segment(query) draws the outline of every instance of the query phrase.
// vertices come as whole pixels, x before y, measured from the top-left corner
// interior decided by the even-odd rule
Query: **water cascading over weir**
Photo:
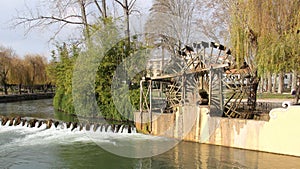
[[[77,122],[65,122],[56,120],[48,119],[47,120],[43,119],[32,118],[22,117],[18,116],[14,117],[1,116],[0,119],[0,127],[5,126],[11,126],[11,127],[15,126],[19,126],[31,128],[52,129],[60,129],[74,131],[79,131],[100,132],[121,133],[136,133],[135,128],[135,127],[129,124],[111,124],[105,123],[99,124],[101,123]]]

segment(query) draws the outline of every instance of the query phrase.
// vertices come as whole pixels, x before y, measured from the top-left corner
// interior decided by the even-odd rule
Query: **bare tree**
[[[215,42],[222,43],[229,43],[230,37],[229,26],[230,22],[230,18],[229,16],[233,1],[231,0],[202,0],[197,2],[196,6],[197,12],[197,24],[199,32],[200,32],[210,40],[214,40]]]
[[[130,44],[130,40],[131,42],[130,37],[130,14],[136,10],[133,10],[134,6],[136,2],[136,0],[124,0],[123,3],[119,0],[115,0],[115,2],[117,2],[122,8],[124,12],[125,20],[126,29],[125,33],[127,38],[128,44],[129,46]]]
[[[58,29],[54,33],[53,39],[63,29],[68,25],[75,25],[79,26],[83,29],[82,34],[87,40],[91,35],[91,27],[94,23],[96,18],[107,18],[107,11],[106,0],[101,0],[102,6],[100,5],[100,1],[96,0],[54,0],[49,2],[44,0],[44,7],[48,5],[49,9],[42,9],[41,7],[36,9],[36,11],[28,7],[25,13],[20,13],[20,11],[15,19],[14,27],[23,25],[27,28],[27,33],[34,28],[41,28],[54,25],[58,26]]]
[[[182,44],[187,44],[191,42],[193,32],[195,27],[194,23],[195,19],[195,6],[198,0],[155,0],[151,9],[150,10],[150,16],[145,26],[145,30],[150,36],[154,35],[155,36],[151,39],[155,39],[156,34],[157,35],[165,37],[164,43],[169,41],[173,43],[173,40],[176,39],[177,47],[180,48]]]

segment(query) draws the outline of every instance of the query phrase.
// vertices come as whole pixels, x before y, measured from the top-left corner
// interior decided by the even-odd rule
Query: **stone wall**
[[[53,93],[37,93],[35,94],[29,94],[13,95],[4,95],[0,96],[0,103],[16,102],[17,101],[31,100],[48,99],[53,98],[55,94]]]
[[[268,121],[247,120],[241,119],[233,119],[217,117],[210,117],[208,107],[188,106],[184,107],[179,107],[176,113],[172,114],[153,114],[152,128],[148,112],[143,114],[144,117],[143,122],[138,120],[136,126],[139,130],[140,124],[148,125],[149,133],[153,135],[160,136],[169,137],[188,141],[232,147],[276,153],[289,155],[300,156],[300,106],[290,106],[287,108],[281,108],[273,109],[270,113],[270,120]],[[136,120],[140,119],[140,113],[136,113],[135,116]]]

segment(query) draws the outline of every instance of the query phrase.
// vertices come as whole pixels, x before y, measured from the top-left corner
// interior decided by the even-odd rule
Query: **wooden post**
[[[297,85],[298,84],[296,87],[296,91],[295,95],[294,104],[298,104],[298,103],[300,96],[299,97],[300,93],[300,77],[296,78],[298,79]]]
[[[219,93],[220,91],[219,95],[220,99],[219,97],[220,101],[220,109],[223,113],[224,107],[224,100],[223,97],[224,99],[223,93],[223,89],[222,85],[223,87],[222,76],[223,76],[222,71],[221,72],[219,68],[218,70],[219,76]]]
[[[212,77],[213,79],[212,75],[213,77],[212,70],[213,70],[211,65],[210,64],[209,75],[209,105],[208,103],[209,107],[211,107],[212,93]]]
[[[150,89],[149,95],[150,99],[149,97],[150,101],[149,115],[150,123],[150,134],[152,131],[152,80],[149,80],[150,84],[149,82],[150,87],[149,85]]]
[[[141,129],[143,129],[143,83],[145,80],[144,79],[140,81],[140,117],[141,123],[140,121],[141,125],[140,123],[141,126]]]
[[[182,84],[181,99],[181,103],[179,104],[184,105],[185,103],[185,89],[186,77],[185,73],[183,73],[182,78]]]
[[[164,61],[165,52],[164,49],[164,44],[162,44],[162,58],[160,66],[160,73],[161,71],[160,75],[163,76]],[[163,84],[161,80],[160,82],[160,91],[159,96],[162,97],[163,88],[162,90],[163,87]]]

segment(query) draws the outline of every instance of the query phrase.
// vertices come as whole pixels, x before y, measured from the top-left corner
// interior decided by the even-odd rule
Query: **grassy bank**
[[[276,93],[258,93],[257,95],[257,99],[292,99],[295,97],[289,93],[280,94]]]

